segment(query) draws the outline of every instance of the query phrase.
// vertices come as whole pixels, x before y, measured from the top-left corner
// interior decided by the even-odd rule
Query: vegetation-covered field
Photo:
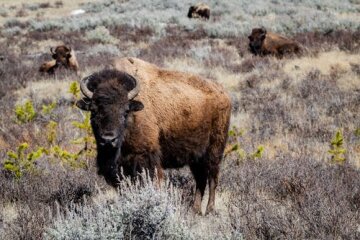
[[[83,1],[58,0],[52,1],[0,1],[0,239],[356,239],[360,237],[360,2],[356,0],[298,0],[279,0],[267,1],[255,0],[205,1],[211,8],[211,20],[187,19],[187,11],[193,1],[125,0]],[[221,167],[219,185],[217,191],[215,213],[205,216],[195,215],[191,209],[195,183],[188,168],[166,171],[166,180],[160,189],[144,175],[143,184],[133,185],[126,181],[122,183],[120,194],[110,187],[96,173],[95,159],[96,151],[88,115],[73,105],[80,96],[77,82],[83,77],[106,66],[114,56],[131,56],[140,58],[166,68],[194,73],[220,83],[227,89],[233,100],[233,111],[226,153]],[[253,28],[261,26],[294,39],[305,49],[303,56],[282,58],[252,56],[248,49],[248,36]],[[54,76],[38,73],[38,67],[45,61],[51,60],[50,48],[60,44],[69,45],[75,50],[80,67],[80,76],[61,68]],[[84,8],[85,14],[71,16],[70,11]]]

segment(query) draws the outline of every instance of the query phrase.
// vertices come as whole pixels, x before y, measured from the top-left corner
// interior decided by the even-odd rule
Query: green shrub
[[[84,168],[87,166],[85,162],[79,159],[80,155],[77,153],[71,153],[61,148],[61,147],[57,145],[49,149],[50,154],[51,154],[58,159],[60,159],[62,163],[67,165],[73,168]]]
[[[42,105],[42,114],[46,115],[50,115],[52,112],[56,107],[56,102],[53,102],[47,105],[43,104],[45,105]]]
[[[46,151],[44,148],[40,147],[35,151],[29,152],[27,154],[26,150],[30,147],[27,143],[21,143],[17,148],[16,152],[12,151],[8,151],[7,154],[8,158],[4,162],[4,170],[10,172],[18,179],[25,173],[30,173],[34,171],[35,169],[35,161],[43,155]]]
[[[343,146],[344,142],[343,136],[341,130],[338,130],[335,135],[331,141],[330,146],[330,150],[327,152],[331,154],[331,161],[334,163],[343,164],[346,160],[346,158],[344,156],[345,152],[346,154],[346,150]]]
[[[29,100],[22,105],[17,105],[15,108],[15,112],[17,120],[20,123],[26,123],[31,121],[36,117],[36,113],[32,102]]]
[[[260,145],[255,152],[250,155],[251,158],[253,159],[262,158],[262,157],[264,150],[264,146],[262,146]]]
[[[239,165],[241,161],[247,158],[254,159],[262,158],[262,157],[264,150],[264,146],[258,146],[256,151],[253,153],[247,153],[241,146],[241,145],[238,139],[244,135],[244,130],[242,130],[235,126],[233,126],[231,130],[230,129],[228,135],[229,137],[228,144],[225,149],[224,155],[226,156],[232,153],[235,153],[238,159],[237,158],[237,162]]]
[[[69,89],[69,93],[70,93],[76,98],[74,99],[78,99],[80,95],[80,90],[78,82],[74,81],[70,84]]]
[[[90,116],[91,116],[89,112],[87,112],[83,121],[82,122],[76,121],[72,121],[72,125],[78,129],[82,132],[83,132],[84,136],[72,141],[72,143],[77,144],[83,144],[84,148],[78,153],[80,154],[85,154],[86,157],[91,157],[95,156],[96,151],[95,150],[95,138],[94,138],[92,129],[90,121]]]
[[[360,137],[360,128],[357,128],[355,131],[355,135],[356,137]]]
[[[47,140],[49,144],[50,145],[54,145],[55,143],[55,141],[57,137],[57,123],[53,121],[51,121],[47,124],[46,128],[47,132]]]

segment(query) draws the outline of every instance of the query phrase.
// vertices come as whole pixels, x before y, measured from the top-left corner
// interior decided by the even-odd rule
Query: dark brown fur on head
[[[128,92],[134,88],[136,84],[136,80],[131,76],[125,73],[114,70],[104,70],[90,75],[88,82],[87,87],[93,94],[92,99],[85,98],[77,102],[77,106],[84,110],[91,111],[91,123],[98,149],[97,162],[99,169],[99,174],[104,175],[106,180],[113,185],[117,185],[117,177],[119,174],[117,166],[123,139],[126,131],[127,119],[128,114],[134,111],[142,110],[143,106],[140,102],[128,99]]]
[[[50,50],[52,54],[52,58],[57,61],[57,63],[62,65],[64,66],[68,66],[70,57],[71,57],[71,48],[69,48],[63,45],[59,46],[58,45],[55,49],[55,51],[52,50],[52,47]]]
[[[60,45],[55,48],[55,50],[52,49],[54,48],[50,48],[51,54],[52,52],[52,58],[57,61],[56,62],[57,66],[63,66],[63,67],[77,71],[78,71],[79,66],[78,65],[74,51],[71,48],[64,45]]]
[[[252,30],[251,35],[248,36],[249,41],[249,48],[252,53],[256,55],[262,54],[261,53],[261,49],[263,45],[266,35],[267,32],[265,28],[255,28],[253,29]]]

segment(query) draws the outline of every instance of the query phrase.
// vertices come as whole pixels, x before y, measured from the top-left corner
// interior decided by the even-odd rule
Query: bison
[[[51,61],[46,62],[41,65],[39,69],[40,72],[46,72],[50,74],[54,74],[56,69],[60,67],[64,67],[64,68],[76,71],[78,74],[79,67],[78,62],[77,62],[75,53],[71,48],[64,45],[60,45],[55,48],[55,52],[52,47],[50,50],[53,60]]]
[[[57,68],[56,60],[50,60],[52,61],[48,61],[42,64],[39,69],[39,72],[46,72],[50,74],[54,74],[55,72],[56,66]]]
[[[64,45],[60,45],[55,48],[55,52],[52,47],[50,49],[52,56],[53,59],[56,60],[57,66],[63,66],[67,69],[69,69],[73,70],[77,72],[79,70],[79,66],[77,61],[75,53],[71,48]]]
[[[207,5],[203,3],[199,3],[199,4],[194,5],[189,8],[188,14],[188,18],[203,18],[208,20],[210,17],[210,7]]]
[[[231,110],[230,98],[220,85],[191,74],[166,70],[136,58],[118,58],[113,61],[112,67],[93,74],[81,80],[80,89],[85,97],[75,103],[80,109],[91,112],[91,124],[96,141],[98,173],[104,176],[107,182],[116,187],[119,183],[122,171],[123,175],[134,177],[143,169],[147,169],[153,178],[156,172],[160,180],[163,176],[163,169],[172,168],[178,168],[188,165],[196,181],[196,190],[193,207],[197,213],[201,213],[201,204],[207,182],[209,186],[209,198],[206,213],[213,211],[215,200],[215,190],[218,182],[219,168],[226,142]]]
[[[294,41],[285,37],[271,32],[267,32],[265,28],[253,28],[250,36],[248,36],[249,40],[249,48],[251,52],[255,55],[265,56],[266,55],[273,55],[277,57],[281,58],[285,55],[290,54],[300,54],[301,50],[300,46]]]

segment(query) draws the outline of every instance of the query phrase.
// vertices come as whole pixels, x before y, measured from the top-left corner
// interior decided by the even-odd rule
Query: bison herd
[[[97,156],[96,160],[99,174],[105,177],[106,182],[117,188],[124,175],[134,178],[145,169],[151,177],[156,177],[160,182],[163,177],[163,170],[169,168],[178,168],[188,165],[195,179],[196,185],[195,197],[193,205],[195,212],[201,213],[201,204],[206,186],[209,185],[209,198],[206,213],[210,212],[214,209],[215,201],[215,190],[218,183],[219,169],[227,139],[231,110],[231,104],[230,97],[221,86],[213,82],[192,74],[162,69],[152,64],[136,58],[115,58],[108,67],[101,71],[93,73],[81,80],[80,87],[84,97],[76,102],[76,107],[91,113],[91,123],[97,146]],[[280,58],[287,54],[299,54],[302,50],[296,42],[262,28],[254,28],[249,37],[249,51],[255,55],[263,56],[268,55],[273,55]],[[74,50],[66,46],[62,45],[50,50],[53,59],[41,65],[39,71],[53,74],[59,67],[79,72],[79,67]],[[210,18],[210,8],[204,4],[199,4],[189,7],[188,18]]]

